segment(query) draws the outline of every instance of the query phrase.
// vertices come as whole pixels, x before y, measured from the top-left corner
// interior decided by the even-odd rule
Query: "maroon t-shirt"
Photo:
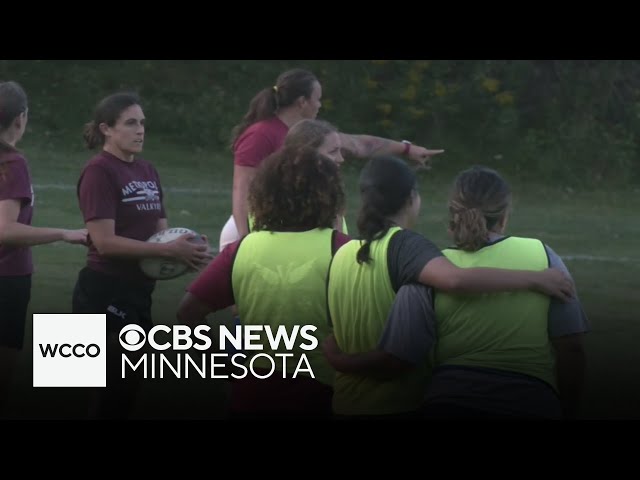
[[[249,127],[239,136],[234,145],[234,164],[239,166],[256,167],[268,156],[279,149],[283,144],[288,131],[288,126],[277,117],[274,117],[254,123]]]
[[[157,231],[158,221],[166,216],[163,204],[163,196],[159,176],[154,166],[143,158],[137,158],[130,164],[105,151],[101,151],[85,165],[78,182],[77,190],[80,208],[85,222],[101,219],[115,219],[115,235],[142,241],[145,241]],[[100,256],[90,237],[87,266],[94,270],[125,278],[130,281],[146,283],[152,281],[139,269],[139,260]]]
[[[209,306],[214,312],[235,304],[232,283],[232,272],[237,250],[242,240],[238,240],[225,248],[206,268],[186,290]],[[337,232],[333,238],[333,250],[336,251],[343,245],[352,239],[341,232]]]
[[[3,154],[0,160],[0,201],[11,199],[20,201],[20,209],[17,222],[27,225],[31,225],[33,213],[34,196],[29,169],[26,159],[18,152]],[[33,273],[33,265],[31,247],[13,247],[0,244],[0,276],[18,276],[29,275]]]

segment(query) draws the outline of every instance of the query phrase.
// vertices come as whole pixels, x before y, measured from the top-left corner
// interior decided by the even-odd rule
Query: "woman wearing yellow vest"
[[[313,149],[284,148],[266,159],[258,170],[249,190],[249,204],[254,217],[254,231],[225,248],[189,288],[179,308],[178,319],[189,325],[203,324],[208,313],[236,304],[244,328],[251,326],[269,327],[273,333],[283,325],[288,336],[299,326],[315,326],[313,334],[318,342],[329,334],[330,328],[327,316],[326,281],[330,262],[336,250],[350,239],[332,228],[344,204],[344,194],[337,164]],[[270,344],[263,329],[260,339],[261,350],[243,350],[247,357],[245,365],[253,365],[255,374],[248,374],[231,382],[230,410],[233,417],[274,416],[330,416],[334,372],[324,357],[319,343],[310,352],[302,348],[299,336],[291,349],[282,350]],[[280,354],[294,354],[285,362],[275,361],[275,372],[269,375],[274,365],[261,353],[273,358]],[[296,372],[304,353],[312,370]]]
[[[326,351],[330,363],[338,370],[334,385],[333,409],[336,414],[348,416],[412,414],[418,411],[422,403],[427,375],[426,348],[409,369],[404,368],[406,363],[399,359],[387,370],[378,370],[373,357],[390,355],[376,350],[397,292],[402,286],[416,282],[435,287],[445,292],[480,293],[533,290],[565,300],[573,295],[573,283],[559,270],[536,265],[516,270],[488,268],[459,268],[444,256],[432,242],[410,230],[419,214],[421,200],[417,190],[415,173],[402,161],[389,156],[373,158],[365,167],[360,177],[361,207],[357,225],[363,240],[350,241],[337,252],[331,265],[328,284],[328,305],[338,351],[329,342]],[[360,353],[351,362],[343,361],[345,357]]]
[[[434,304],[437,329],[437,341],[434,356],[435,368],[426,399],[424,414],[430,418],[574,418],[578,413],[584,375],[585,361],[582,338],[588,327],[587,319],[577,297],[564,303],[530,292],[494,295],[485,297],[455,296],[436,291]],[[504,236],[511,206],[511,191],[506,181],[496,171],[483,167],[474,167],[461,173],[455,180],[449,204],[450,230],[455,246],[443,252],[455,265],[540,269],[550,265],[568,272],[559,256],[538,239]]]
[[[283,147],[292,150],[301,150],[307,148],[313,149],[332,160],[340,167],[344,161],[342,153],[342,143],[338,129],[328,122],[315,119],[304,119],[294,124],[289,130],[284,140]],[[345,209],[343,205],[342,211],[338,214],[333,228],[338,231],[348,235],[348,229],[344,213]],[[234,319],[234,325],[241,325],[240,318],[235,308],[233,309]],[[249,219],[249,225],[253,224],[253,218],[250,214]],[[232,348],[229,352],[234,352]]]

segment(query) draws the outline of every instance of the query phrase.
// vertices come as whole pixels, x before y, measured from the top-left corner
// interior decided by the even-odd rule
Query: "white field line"
[[[640,259],[636,259],[628,257],[594,256],[586,254],[567,254],[560,257],[567,261],[589,261],[598,262],[621,263],[640,263]],[[163,189],[169,193],[184,194],[198,194],[223,195],[228,195],[232,192],[228,189],[207,189],[193,188],[170,187]],[[77,186],[66,184],[35,184],[34,190],[75,190]]]
[[[640,259],[636,259],[628,257],[621,257],[599,256],[595,256],[583,254],[569,254],[565,255],[560,255],[563,260],[573,261],[577,260],[601,262],[620,263],[640,263]]]
[[[169,193],[188,194],[198,194],[221,195],[231,195],[231,190],[227,188],[215,188],[209,189],[193,188],[171,187],[163,188],[163,190]],[[64,184],[34,184],[34,190],[37,191],[56,190],[71,191],[76,191],[76,185]]]

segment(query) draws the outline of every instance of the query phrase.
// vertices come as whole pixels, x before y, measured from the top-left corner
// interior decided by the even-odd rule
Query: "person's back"
[[[340,249],[332,262],[328,285],[329,309],[332,319],[338,320],[333,323],[335,336],[345,353],[356,353],[375,349],[388,317],[388,313],[396,296],[388,269],[388,249],[391,238],[403,229],[394,226],[381,238],[370,243],[370,262],[358,263],[357,256],[362,244],[360,240],[353,240]],[[339,415],[393,415],[412,412],[420,407],[425,386],[426,366],[425,362],[405,375],[390,379],[385,379],[340,372],[336,373],[333,411]],[[401,390],[404,395],[397,395]]]
[[[409,229],[415,222],[419,213],[421,202],[415,173],[402,161],[394,157],[382,156],[370,160],[361,173],[359,183],[361,202],[358,218],[358,229],[362,240],[354,240],[343,246],[336,254],[330,268],[328,284],[328,308],[334,331],[335,340],[344,353],[351,355],[376,349],[397,292],[403,284],[416,280],[426,264],[442,255],[435,245]],[[398,375],[389,376],[385,373],[337,370],[334,387],[333,410],[336,415],[357,417],[368,416],[408,415],[417,411],[422,401],[426,372],[426,362],[421,359],[414,366]]]
[[[289,333],[293,332],[296,326],[313,325],[317,329],[313,334],[318,338],[323,338],[330,333],[326,310],[326,276],[332,257],[334,229],[316,229],[300,232],[282,232],[262,231],[250,233],[240,242],[233,265],[232,282],[234,296],[243,325],[256,325],[269,326],[274,335],[281,325]],[[292,376],[300,364],[302,353],[307,356],[315,379],[332,386],[334,373],[318,348],[312,351],[305,351],[297,341],[292,349],[288,349],[282,341],[276,349],[272,349],[269,342],[263,342],[263,348],[258,351],[246,351],[248,363],[258,354],[266,354],[273,358],[278,354],[294,354],[286,359],[286,376]],[[253,364],[268,371],[272,366],[265,356],[258,356]],[[283,373],[283,363],[277,362],[275,369]],[[299,373],[308,376],[308,371]]]
[[[251,125],[239,136],[234,145],[234,157],[235,165],[257,168],[265,158],[282,147],[289,127],[276,116],[261,120]]]
[[[437,341],[434,353],[434,372],[427,395],[425,413],[430,417],[499,417],[560,418],[562,414],[557,377],[554,347],[554,337],[584,332],[587,322],[578,303],[573,315],[554,314],[554,301],[536,292],[525,291],[482,295],[457,295],[436,291],[434,304],[437,327]],[[553,265],[551,259],[555,254],[539,239],[503,236],[511,203],[511,194],[508,184],[493,170],[475,167],[460,174],[456,179],[449,206],[451,223],[449,229],[457,246],[442,251],[451,262],[462,268],[486,267],[512,269],[543,270]]]
[[[535,292],[522,291],[487,295],[453,295],[439,291],[435,296],[435,306],[438,322],[438,341],[435,353],[435,361],[437,365],[453,364],[485,367],[513,371],[533,376],[555,386],[550,343],[547,332],[547,314],[550,301],[549,297]],[[543,243],[535,239],[508,237],[486,246],[474,253],[458,249],[446,249],[442,252],[458,267],[486,267],[540,270],[548,268],[548,259]]]
[[[419,284],[451,293],[485,293],[532,290],[565,299],[572,293],[572,284],[561,271],[526,262],[526,268],[500,268],[472,265],[468,268],[460,268],[443,254],[432,242],[410,229],[418,217],[421,200],[416,188],[415,174],[401,161],[394,157],[382,156],[371,159],[360,174],[361,206],[358,219],[358,229],[362,240],[345,245],[337,254],[331,266],[328,286],[330,315],[335,333],[323,342],[324,353],[338,373],[334,387],[334,411],[340,415],[351,416],[409,415],[416,414],[421,404],[428,371],[427,360],[436,339],[431,292]],[[535,280],[542,275],[558,286],[548,290]]]
[[[313,149],[283,149],[266,159],[256,174],[249,191],[249,202],[253,216],[255,231],[230,244],[191,285],[179,309],[178,316],[184,322],[192,325],[204,322],[206,314],[235,304],[238,308],[241,327],[246,336],[247,328],[257,326],[254,341],[257,349],[245,348],[242,353],[246,370],[231,373],[230,412],[236,418],[295,416],[326,417],[330,415],[334,372],[322,354],[319,343],[304,341],[302,329],[319,340],[329,334],[330,327],[327,315],[326,279],[333,255],[349,238],[331,228],[338,212],[343,208],[344,195],[337,165]],[[283,335],[291,339],[295,332],[296,338],[287,342]]]

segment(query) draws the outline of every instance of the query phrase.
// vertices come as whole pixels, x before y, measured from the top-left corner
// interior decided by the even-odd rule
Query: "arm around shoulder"
[[[541,271],[514,270],[491,268],[459,268],[444,257],[437,257],[427,263],[421,272],[419,278],[420,282],[444,291],[463,293],[490,293],[520,290],[531,290],[568,301],[574,296],[574,284],[561,270],[551,268]]]

